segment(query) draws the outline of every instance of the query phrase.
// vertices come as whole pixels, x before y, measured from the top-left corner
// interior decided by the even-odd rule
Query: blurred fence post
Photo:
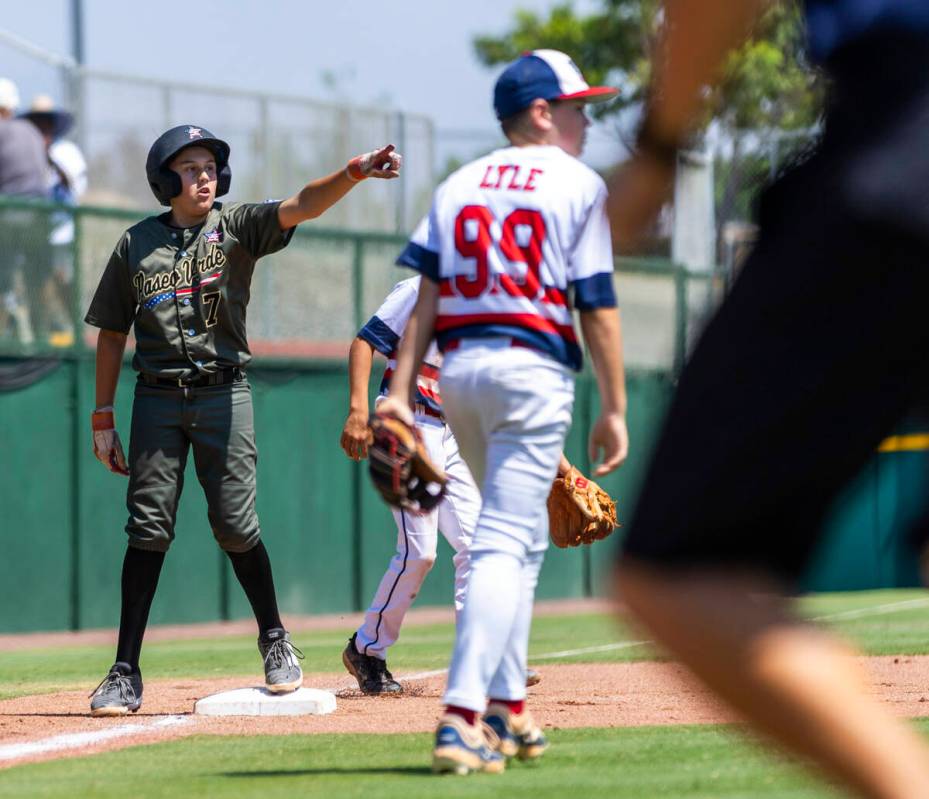
[[[74,330],[74,339],[72,346],[76,352],[80,353],[85,349],[82,333],[83,317],[82,299],[83,295],[82,262],[82,239],[84,232],[83,215],[78,206],[67,209],[72,216],[74,228],[73,237],[71,243],[71,255],[73,270],[69,312]]]
[[[689,275],[687,268],[681,264],[675,262],[673,275],[675,296],[675,333],[674,344],[673,373],[675,377],[679,376],[685,361],[687,349],[687,336],[688,314],[687,292]]]
[[[362,484],[364,477],[364,468],[361,461],[352,463],[352,504],[351,531],[352,597],[353,609],[359,611],[364,610],[362,552],[362,526],[363,522],[362,507],[363,503]],[[352,282],[353,291],[352,302],[353,331],[357,332],[363,324],[364,270],[364,246],[362,238],[358,237],[353,241]]]
[[[161,87],[162,116],[163,120],[162,128],[166,130],[172,127],[172,105],[171,94],[172,90],[170,85],[166,84]]]
[[[82,457],[86,440],[84,436],[85,426],[81,424],[85,402],[84,372],[85,352],[82,313],[81,243],[84,230],[81,213],[76,208],[71,210],[73,215],[74,233],[71,248],[73,271],[70,313],[74,331],[72,347],[75,357],[70,360],[71,380],[70,414],[71,418],[71,497],[70,520],[70,629],[75,631],[81,629],[81,549],[84,487]]]
[[[262,195],[261,200],[267,200],[271,198],[272,194],[270,142],[270,120],[269,103],[267,97],[260,97],[259,102],[259,117],[257,157],[259,163],[258,168],[261,174],[260,183]],[[272,270],[266,269],[259,270],[261,275],[260,282],[263,310],[262,316],[264,329],[261,333],[267,338],[272,335],[271,324],[273,317],[273,290],[272,283],[273,279]]]
[[[396,182],[395,215],[395,233],[407,233],[407,180],[406,173],[401,170],[401,176]],[[401,155],[407,153],[407,129],[405,113],[398,111],[395,116],[396,130],[396,149]]]

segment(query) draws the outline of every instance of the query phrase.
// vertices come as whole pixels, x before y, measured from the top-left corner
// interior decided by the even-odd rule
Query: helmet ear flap
[[[149,175],[149,184],[156,198],[162,205],[170,206],[170,199],[180,194],[182,187],[180,176],[175,172],[165,167],[161,167]]]
[[[217,186],[216,197],[222,196],[228,193],[231,183],[231,169],[226,162],[219,171],[217,178]],[[180,192],[180,186],[177,191]]]
[[[181,193],[182,187],[181,180],[177,173],[170,169],[163,167],[149,177],[149,184],[156,197],[162,205],[170,206],[170,199],[177,196]],[[217,179],[217,185],[216,198],[228,193],[231,183],[231,170],[227,163],[219,172]]]

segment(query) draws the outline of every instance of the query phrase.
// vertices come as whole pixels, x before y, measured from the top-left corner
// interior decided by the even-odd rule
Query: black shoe
[[[109,716],[124,715],[130,712],[137,712],[141,706],[142,701],[143,685],[140,671],[133,672],[129,664],[122,662],[116,662],[108,674],[91,694],[91,716]]]
[[[342,654],[342,661],[349,673],[357,679],[360,690],[367,695],[375,695],[389,693],[394,694],[404,692],[401,684],[395,680],[386,666],[386,662],[378,658],[359,653],[356,646],[356,634],[353,634]]]
[[[301,687],[303,680],[302,669],[296,660],[305,658],[303,653],[292,644],[288,633],[282,628],[273,628],[258,639],[258,647],[264,661],[265,683],[267,690],[276,693],[285,693],[295,691]]]

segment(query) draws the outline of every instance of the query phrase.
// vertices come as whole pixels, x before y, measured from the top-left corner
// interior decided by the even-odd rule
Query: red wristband
[[[362,156],[356,156],[349,161],[346,168],[346,172],[350,179],[356,182],[366,179],[367,176],[361,171],[361,162]]]
[[[92,427],[93,431],[110,430],[115,428],[114,415],[112,411],[96,411],[92,413]]]

